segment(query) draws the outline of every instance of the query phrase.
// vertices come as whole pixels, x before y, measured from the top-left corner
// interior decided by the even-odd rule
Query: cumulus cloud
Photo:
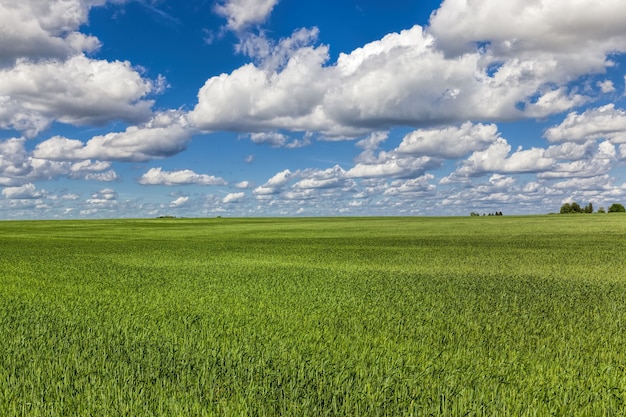
[[[298,49],[292,53],[284,66],[280,68],[265,68],[261,65],[247,64],[235,70],[230,74],[223,74],[208,79],[198,94],[198,103],[189,115],[190,121],[199,128],[206,131],[220,130],[266,132],[282,129],[297,131],[327,131],[324,126],[328,119],[315,108],[321,101],[329,83],[322,65],[328,58],[328,48],[324,46],[314,47],[307,46]]]
[[[184,206],[188,204],[190,199],[189,197],[185,196],[181,196],[170,202],[169,206],[172,208],[176,208]]]
[[[83,34],[78,31],[81,25],[87,22],[89,10],[93,7],[104,4],[106,0],[24,0],[20,1],[3,1],[0,5],[0,66],[14,64],[17,59],[23,57],[29,57],[34,59],[51,58],[64,59],[72,55],[93,51],[100,46],[99,40],[95,37]],[[125,0],[115,0],[119,4]]]
[[[4,141],[0,141],[0,185],[19,185],[38,180],[50,180],[64,176],[75,179],[88,179],[100,181],[113,181],[116,177],[115,171],[109,170],[110,166],[109,162],[86,160],[76,162],[64,161],[54,161],[43,158],[34,157],[26,150],[24,138],[14,138]]]
[[[615,108],[615,104],[611,103],[597,108],[589,109],[581,113],[573,112],[569,113],[563,122],[546,130],[543,136],[551,142],[562,142],[566,141],[577,142],[584,142],[591,139],[606,138],[616,143],[626,143],[626,110]]]
[[[561,54],[579,55],[582,60],[578,65],[592,70],[594,62],[607,51],[622,50],[626,47],[626,35],[623,30],[623,24],[626,13],[626,4],[620,0],[608,0],[593,4],[593,8],[586,0],[510,0],[505,2],[487,1],[445,0],[431,18],[430,30],[437,38],[438,44],[450,54],[458,54],[472,50],[477,42],[489,41],[491,50],[502,56],[546,51]]]
[[[244,192],[241,192],[237,193],[231,193],[227,194],[223,199],[222,202],[227,204],[230,203],[236,203],[241,202],[245,200],[245,194]]]
[[[353,180],[348,179],[346,176],[346,171],[336,164],[334,167],[324,170],[306,170],[300,173],[301,180],[292,185],[292,189],[320,189],[341,188],[345,190],[353,188],[355,184]]]
[[[616,91],[616,89],[612,81],[610,80],[606,80],[602,81],[598,81],[596,85],[600,88],[601,92],[607,94],[607,93],[611,93]]]
[[[286,169],[276,174],[272,177],[265,183],[254,190],[253,193],[258,196],[270,195],[279,193],[283,187],[285,187],[288,182],[294,175],[290,170]]]
[[[399,157],[390,154],[388,157],[381,158],[379,162],[365,163],[358,163],[345,173],[347,178],[366,178],[389,177],[404,178],[417,175],[421,173],[428,168],[433,167],[433,158],[424,156],[420,157]]]
[[[363,149],[360,155],[358,155],[355,159],[356,162],[366,163],[375,163],[377,159],[375,153],[378,149],[380,145],[388,139],[388,132],[374,132],[367,137],[357,142],[356,146]]]
[[[532,34],[533,26],[517,33],[483,24],[475,27],[486,27],[483,37],[476,38],[487,45],[481,49],[474,46],[452,55],[446,46],[473,43],[473,27],[467,33],[454,29],[451,39],[438,29],[443,21],[458,14],[453,9],[472,20],[482,23],[481,9],[490,16],[493,11],[485,4],[496,4],[493,8],[498,11],[509,8],[509,3],[479,2],[475,8],[468,8],[465,2],[449,0],[432,19],[432,27],[416,26],[398,33],[392,33],[347,53],[340,53],[336,62],[329,64],[328,48],[323,45],[313,46],[317,36],[315,30],[299,31],[275,45],[262,36],[249,38],[240,44],[240,50],[258,60],[230,72],[208,79],[198,94],[198,103],[190,114],[190,120],[203,131],[221,130],[268,132],[280,130],[321,132],[327,138],[357,137],[375,130],[386,130],[397,125],[418,126],[462,123],[468,120],[508,120],[543,117],[566,111],[591,99],[571,87],[570,82],[583,75],[602,72],[613,63],[607,57],[613,52],[626,50],[626,36],[622,36],[621,19],[610,19],[607,30],[600,29],[588,40],[567,26],[556,44],[568,45],[564,51]],[[570,16],[585,24],[586,13],[578,3]],[[549,13],[540,24],[550,29],[552,23],[562,22],[561,17]],[[536,4],[526,7],[526,2],[516,2],[512,8],[537,14]],[[585,45],[584,54],[579,48],[578,39]]]
[[[607,174],[586,178],[572,178],[552,184],[552,187],[556,189],[575,190],[579,191],[582,190],[598,190],[596,191],[607,190],[613,188],[611,185],[611,178]]]
[[[279,0],[226,0],[215,5],[215,12],[227,19],[227,24],[229,29],[239,32],[247,28],[252,25],[263,23],[267,18]]]
[[[2,194],[5,198],[10,199],[38,199],[44,196],[45,192],[37,190],[34,184],[30,183],[17,187],[7,187],[2,190]]]
[[[122,120],[133,123],[145,120],[150,117],[153,101],[144,98],[147,94],[155,90],[157,84],[144,78],[133,68],[129,62],[93,60],[78,54],[65,61],[56,60],[41,62],[37,62],[21,59],[14,66],[0,70],[0,128],[20,130],[30,136],[36,135],[54,120],[75,125],[100,124],[113,120]]]
[[[123,132],[113,132],[103,135],[94,137],[86,143],[76,140],[57,136],[38,144],[33,153],[35,157],[53,160],[72,160],[91,159],[126,161],[145,161],[162,158],[176,154],[185,149],[194,131],[188,125],[185,115],[175,111],[159,113],[147,123],[139,126],[130,126]]]
[[[450,127],[439,129],[422,129],[414,131],[406,135],[397,149],[397,153],[417,155],[426,155],[448,159],[454,159],[462,157],[473,151],[482,150],[496,141],[499,136],[498,127],[494,124],[486,125],[467,122],[459,127]]]
[[[86,202],[93,205],[98,205],[102,207],[109,207],[113,202],[113,204],[117,203],[118,193],[113,189],[109,188],[105,188],[98,191],[92,194],[90,199],[87,199]]]
[[[612,168],[614,162],[618,157],[618,153],[615,145],[608,141],[604,141],[598,144],[594,142],[590,142],[586,145],[584,154],[579,158],[570,158],[573,160],[566,162],[560,162],[554,165],[552,169],[539,173],[537,178],[546,179],[580,177],[591,177],[606,173]]]
[[[473,152],[461,165],[461,166],[447,178],[451,179],[457,176],[464,177],[471,177],[481,175],[487,173],[536,173],[548,170],[554,165],[554,160],[545,156],[545,150],[540,148],[533,148],[526,150],[519,149],[511,154],[511,145],[503,138],[499,138],[485,150]]]
[[[302,147],[307,145],[310,143],[310,139],[307,135],[301,140],[293,139],[286,135],[281,133],[275,132],[262,132],[258,133],[254,133],[250,134],[250,138],[254,143],[259,144],[268,144],[274,147],[282,147],[292,149]]]
[[[418,195],[422,195],[431,193],[435,191],[436,186],[430,183],[435,177],[431,174],[426,174],[419,177],[407,180],[396,180],[392,182],[388,188],[384,190],[383,195],[388,196],[404,196],[412,198]]]
[[[242,189],[248,189],[252,187],[252,183],[249,181],[242,181],[235,184],[235,188]]]
[[[191,170],[168,171],[164,171],[159,167],[157,168],[152,168],[141,177],[138,181],[139,184],[146,185],[189,185],[193,184],[198,185],[225,185],[226,181],[222,178],[203,174],[198,174]]]

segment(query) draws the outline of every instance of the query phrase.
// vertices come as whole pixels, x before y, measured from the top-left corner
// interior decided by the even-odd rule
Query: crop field
[[[0,222],[0,416],[10,416],[599,416],[626,414],[626,216],[618,214],[511,217],[232,219],[178,219]]]

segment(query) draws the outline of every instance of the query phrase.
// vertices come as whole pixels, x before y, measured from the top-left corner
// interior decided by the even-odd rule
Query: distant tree
[[[480,216],[480,214],[476,212],[472,212],[471,211],[470,216]]]
[[[574,202],[570,203],[564,203],[561,207],[560,212],[561,214],[578,213],[592,213],[593,211],[593,207],[592,203],[590,203],[586,206],[584,208],[579,205],[578,203]]]
[[[615,203],[611,205],[608,210],[609,213],[616,212],[626,212],[626,210],[622,204]]]
[[[598,210],[597,213],[603,214],[607,212],[605,210],[604,207],[601,206]]]

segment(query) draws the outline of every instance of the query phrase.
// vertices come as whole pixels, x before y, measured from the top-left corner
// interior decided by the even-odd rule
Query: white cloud
[[[20,185],[25,183],[44,179],[49,180],[64,176],[75,179],[90,177],[89,179],[110,181],[115,179],[116,175],[113,170],[105,174],[101,172],[110,169],[110,163],[99,161],[84,160],[76,162],[60,161],[52,161],[47,159],[34,157],[26,151],[24,138],[13,138],[5,141],[0,141],[0,185]]]
[[[94,60],[78,54],[65,61],[32,62],[21,58],[14,66],[0,70],[0,128],[10,128],[25,132],[28,136],[34,136],[49,125],[54,120],[75,125],[100,124],[116,119],[134,122],[145,120],[151,115],[152,100],[146,100],[145,96],[157,88],[153,82],[144,78],[127,62]]]
[[[439,129],[422,129],[414,131],[406,135],[397,149],[397,153],[417,155],[425,155],[450,159],[454,159],[462,157],[473,151],[482,150],[496,141],[499,136],[498,128],[495,124],[486,125],[467,122],[459,127],[450,127]]]
[[[222,178],[203,174],[198,174],[190,170],[169,171],[164,171],[159,167],[155,168],[152,168],[148,171],[138,180],[139,184],[146,185],[189,185],[193,184],[200,185],[225,185],[226,181]]]
[[[117,173],[113,170],[108,170],[110,171],[99,173],[89,173],[84,176],[84,179],[88,181],[111,182],[118,180],[118,178]]]
[[[198,103],[189,116],[190,121],[197,127],[206,131],[222,130],[245,131],[272,131],[279,129],[306,131],[327,131],[326,125],[328,120],[318,107],[329,83],[322,65],[328,58],[328,47],[321,46],[316,48],[310,47],[303,47],[292,53],[284,67],[280,69],[264,68],[250,63],[235,70],[230,74],[223,74],[208,79],[198,94]]]
[[[367,137],[357,142],[356,146],[363,149],[362,153],[355,158],[355,162],[366,163],[375,163],[377,160],[375,153],[378,149],[380,145],[388,139],[388,132],[373,132]]]
[[[558,160],[579,160],[592,153],[595,147],[595,141],[591,140],[584,143],[567,142],[557,145],[550,146],[546,149],[545,156],[551,158]]]
[[[252,187],[252,183],[249,181],[242,181],[240,182],[235,184],[235,188],[242,189],[248,189]]]
[[[300,173],[301,180],[292,185],[292,189],[321,189],[342,188],[345,190],[350,189],[354,187],[354,181],[350,180],[346,178],[346,171],[338,165],[325,170],[306,170]]]
[[[605,138],[609,139],[615,143],[626,143],[626,111],[622,109],[616,109],[613,103],[604,106],[587,110],[580,114],[576,112],[569,113],[565,119],[560,125],[552,127],[546,130],[544,137],[551,142],[562,142],[566,141],[579,142],[584,142],[592,139]]]
[[[238,32],[247,28],[252,25],[263,23],[267,18],[279,0],[226,0],[215,5],[215,12],[220,15],[226,18],[228,23],[228,28]]]
[[[253,191],[257,196],[270,195],[279,193],[282,189],[294,175],[290,170],[286,169],[276,174],[272,177],[264,184],[258,187]]]
[[[352,168],[346,172],[346,178],[365,178],[388,177],[404,178],[419,174],[432,165],[433,159],[429,157],[398,157],[390,154],[388,158],[383,158],[379,163],[358,163]]]
[[[491,41],[490,49],[500,56],[547,51],[562,54],[579,55],[582,62],[578,64],[592,69],[589,63],[607,51],[622,50],[626,47],[626,34],[622,28],[626,15],[626,4],[620,0],[606,0],[590,4],[585,0],[533,0],[483,1],[445,0],[431,18],[431,31],[437,38],[442,48],[452,54],[457,54],[475,48],[475,42]]]
[[[104,208],[110,208],[115,206],[118,202],[118,193],[114,190],[110,188],[106,188],[98,191],[92,194],[90,199],[87,199],[85,202],[95,207]]]
[[[556,189],[575,190],[579,191],[582,190],[593,190],[598,191],[612,189],[611,178],[607,175],[602,175],[586,178],[572,178],[552,184],[552,187]]]
[[[241,202],[245,200],[245,194],[244,192],[241,192],[237,193],[230,193],[225,196],[222,201],[224,203],[237,203]]]
[[[572,158],[573,160],[569,162],[556,163],[553,168],[540,173],[536,176],[541,179],[569,178],[576,177],[580,178],[585,177],[592,177],[609,172],[618,156],[615,145],[608,141],[605,141],[598,144],[591,142],[587,144],[584,154],[578,159]],[[547,153],[551,150],[549,148]]]
[[[93,51],[99,47],[100,43],[97,38],[77,32],[81,25],[87,23],[88,14],[91,7],[102,5],[107,0],[5,0],[0,5],[0,67],[4,65],[12,65],[19,57],[28,57],[36,59],[47,58],[58,58],[63,59],[76,54]],[[120,3],[124,0],[116,0]]]
[[[301,140],[295,140],[284,134],[276,132],[262,132],[258,133],[254,133],[250,134],[250,138],[254,143],[259,144],[268,144],[274,147],[282,147],[292,149],[302,147],[307,145],[311,142],[307,136]]]
[[[412,198],[416,195],[422,195],[434,192],[437,187],[429,182],[436,178],[431,174],[426,174],[419,177],[407,180],[397,180],[392,182],[390,186],[383,193],[383,195],[390,196],[401,196],[403,195]]]
[[[598,81],[596,85],[600,88],[601,92],[607,94],[607,93],[611,93],[616,91],[616,89],[612,81],[610,80],[606,80],[602,81]]]
[[[526,150],[519,149],[511,154],[511,145],[503,138],[499,138],[485,150],[472,153],[448,179],[452,179],[458,175],[462,177],[469,177],[481,175],[485,173],[508,173],[541,172],[550,169],[554,164],[554,160],[545,156],[545,149],[533,148]]]
[[[181,207],[187,205],[190,199],[189,197],[185,196],[181,196],[170,202],[169,206],[173,208]]]
[[[229,73],[210,78],[199,92],[197,105],[190,114],[190,120],[199,128],[206,131],[221,130],[268,132],[280,130],[321,132],[327,138],[354,137],[400,125],[412,126],[460,123],[470,120],[507,120],[542,117],[565,111],[587,102],[590,98],[571,88],[570,82],[586,74],[602,72],[611,64],[607,54],[626,49],[626,37],[613,36],[614,28],[582,42],[590,47],[583,52],[573,47],[564,52],[554,49],[550,44],[537,41],[531,49],[512,47],[517,53],[500,53],[499,47],[508,43],[527,42],[521,38],[508,38],[496,31],[485,32],[494,38],[480,37],[479,41],[488,41],[486,49],[468,49],[462,54],[445,54],[446,45],[436,28],[423,28],[416,25],[411,29],[389,34],[349,53],[340,53],[336,63],[328,65],[328,47],[307,45],[315,41],[314,32],[297,32],[276,46],[263,37],[249,38],[240,45],[241,50],[261,61],[257,64],[247,64]],[[433,21],[439,22],[454,1],[449,1]],[[471,37],[462,41],[471,42]]]
[[[189,128],[185,116],[175,111],[158,114],[147,123],[140,126],[130,126],[123,132],[112,132],[105,135],[94,137],[84,144],[80,141],[57,136],[38,144],[33,153],[35,157],[53,160],[78,160],[90,158],[104,160],[133,161],[146,161],[174,155],[185,149],[194,131]]]
[[[5,198],[10,199],[38,199],[42,197],[45,192],[38,191],[33,183],[29,183],[18,187],[7,187],[2,190],[2,194]]]

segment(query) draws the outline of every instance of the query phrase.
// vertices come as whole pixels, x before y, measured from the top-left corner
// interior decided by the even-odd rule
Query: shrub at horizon
[[[624,206],[621,204],[615,203],[611,205],[608,210],[609,213],[616,212],[626,212],[626,210]]]

